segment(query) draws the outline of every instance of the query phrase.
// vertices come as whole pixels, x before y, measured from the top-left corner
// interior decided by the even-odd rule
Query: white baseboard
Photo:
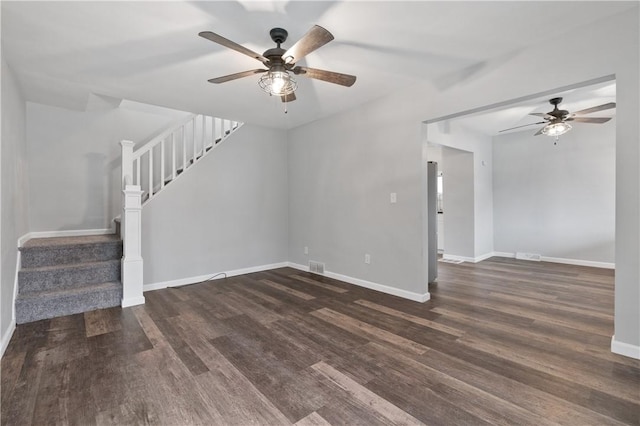
[[[21,254],[20,250],[17,250],[16,267],[14,277],[14,283],[12,297],[12,321],[15,325],[16,321],[16,313],[15,309],[16,301],[18,293],[18,282],[19,272],[21,265]]]
[[[515,258],[516,254],[515,253],[501,252],[493,252],[493,256],[499,257],[510,258]]]
[[[214,272],[204,275],[190,277],[179,279],[147,284],[143,285],[143,292],[150,291],[171,287],[178,287],[186,285],[204,282],[204,281],[218,279],[257,272],[280,268],[287,267],[289,263],[283,262],[282,263],[268,264],[228,271]]]
[[[482,255],[478,256],[474,258],[474,263],[478,263],[482,261],[486,260],[494,256],[494,254],[493,252],[489,252]]]
[[[611,352],[628,357],[640,360],[640,346],[637,346],[622,342],[616,341],[614,334],[611,341]]]
[[[13,334],[16,328],[16,324],[15,319],[12,319],[12,321],[9,327],[6,332],[2,335],[2,338],[0,344],[0,358],[4,355],[5,351],[7,348]]]
[[[15,304],[18,292],[18,273],[20,268],[21,262],[21,252],[17,249],[16,263],[16,267],[14,277],[14,282],[12,296],[12,310],[11,323],[9,327],[5,333],[2,337],[0,345],[0,357],[2,357],[8,345],[15,330],[16,326],[16,319]]]
[[[606,262],[602,262],[583,260],[550,257],[542,256],[541,261],[557,263],[573,265],[599,268],[610,269],[615,269],[615,263]]]
[[[448,260],[460,261],[474,263],[478,263],[494,256],[495,254],[494,252],[490,252],[476,257],[469,257],[447,254],[443,254],[443,259]]]
[[[540,261],[573,265],[609,269],[615,269],[615,263],[584,260],[541,256]],[[493,252],[492,254],[493,256],[509,258],[516,258],[516,253],[498,252]]]
[[[450,260],[466,262],[476,263],[474,258],[463,256],[454,255],[448,254],[443,254],[442,258],[445,260]]]
[[[389,286],[368,281],[344,275],[331,272],[325,270],[324,276],[366,288],[418,302],[425,302],[430,300],[430,295],[428,292],[424,294],[417,293],[395,288]],[[290,262],[289,261],[288,266],[303,271],[309,272],[309,268],[306,266]]]
[[[144,295],[140,297],[130,298],[121,300],[121,307],[123,308],[140,305],[145,304],[145,300]]]
[[[79,236],[100,235],[113,234],[115,231],[115,226],[114,228],[98,229],[73,230],[51,231],[46,231],[30,232],[24,235],[18,239],[18,246],[20,247],[28,240],[34,238],[70,237]]]

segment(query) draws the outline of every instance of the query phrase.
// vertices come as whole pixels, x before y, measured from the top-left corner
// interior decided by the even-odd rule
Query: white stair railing
[[[122,159],[123,183],[127,174],[131,177],[131,184],[139,186],[143,192],[142,206],[152,199],[170,182],[174,180],[200,160],[214,147],[243,124],[235,121],[213,117],[191,114],[134,151],[126,151],[123,144]]]
[[[194,165],[243,124],[234,121],[201,115],[189,115],[134,151],[134,142],[125,140],[121,141],[122,153],[122,176],[123,206],[120,231],[123,242],[123,253],[121,275],[123,290],[122,307],[144,304],[143,287],[143,260],[141,255],[142,225],[142,207],[169,183],[176,179]]]

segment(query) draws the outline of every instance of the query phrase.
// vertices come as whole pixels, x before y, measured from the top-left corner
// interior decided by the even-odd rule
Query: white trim
[[[21,254],[20,250],[17,250],[16,265],[14,280],[14,284],[12,298],[12,321],[15,325],[16,321],[16,312],[15,308],[18,291],[18,287],[19,281],[18,283],[19,273],[18,275],[21,265]]]
[[[447,254],[443,254],[443,259],[447,260],[464,261],[462,262],[478,263],[485,260],[495,256],[495,252],[491,252],[475,257],[469,257]]]
[[[366,288],[378,291],[414,301],[423,303],[430,300],[430,293],[421,294],[400,289],[348,276],[331,272],[325,270],[324,276]],[[304,271],[309,272],[309,268],[303,265],[289,262],[287,266]]]
[[[16,328],[16,321],[15,302],[17,297],[18,291],[18,273],[20,268],[21,262],[21,252],[17,249],[16,266],[12,299],[12,314],[11,323],[6,333],[2,337],[0,345],[0,357],[2,357],[7,347]]]
[[[280,263],[270,264],[228,271],[214,272],[204,275],[197,276],[155,283],[145,284],[143,287],[143,292],[157,290],[170,287],[178,287],[191,284],[200,283],[205,281],[246,274],[280,268],[290,266],[285,262]]]
[[[448,260],[462,261],[465,262],[476,263],[475,258],[462,256],[447,254],[443,254],[443,259]]]
[[[615,269],[615,263],[607,262],[603,262],[584,260],[541,256],[541,261],[581,266],[609,269]],[[516,257],[516,253],[498,252],[493,252],[493,256],[512,258]]]
[[[616,340],[613,334],[611,342],[611,352],[621,355],[640,360],[640,346],[637,346],[622,342]]]
[[[113,228],[97,229],[75,230],[48,231],[30,232],[24,235],[18,239],[18,246],[21,247],[28,240],[34,238],[42,238],[65,237],[83,236],[96,235],[100,235],[113,234],[115,231],[115,225]]]
[[[482,255],[478,256],[474,258],[474,263],[478,263],[482,261],[486,260],[494,256],[494,254],[493,252],[489,252]]]
[[[501,252],[493,252],[493,256],[499,257],[510,258],[515,258],[515,253]]]
[[[145,300],[144,296],[139,296],[141,297],[135,297],[124,299],[124,297],[121,301],[121,307],[124,308],[139,305],[145,304]]]
[[[7,331],[2,337],[0,349],[0,357],[4,356],[5,350],[6,350],[16,328],[16,324],[15,319],[13,319]]]
[[[611,269],[615,269],[615,263],[606,262],[602,262],[583,260],[550,257],[542,256],[541,261],[573,265],[592,267],[599,268]]]

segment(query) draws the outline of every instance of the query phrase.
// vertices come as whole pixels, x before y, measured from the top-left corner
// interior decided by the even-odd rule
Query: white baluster
[[[208,118],[211,118],[211,148],[213,148],[215,146],[216,142],[216,127],[215,118],[211,117]]]
[[[192,132],[193,152],[193,163],[194,165],[197,159],[197,155],[196,136],[196,119],[194,116],[193,120],[193,124],[192,128],[193,132]]]
[[[165,184],[165,144],[166,140],[162,140],[160,144],[161,152],[160,176],[160,189],[164,188]]]
[[[140,157],[137,157],[135,161],[136,161],[136,179],[134,183],[136,185],[140,186],[141,184],[140,176],[141,174],[141,170],[140,172],[141,166],[141,161]]]
[[[152,148],[149,152],[149,183],[148,181],[149,188],[148,192],[149,194],[149,198],[147,199],[151,200],[154,194],[153,175],[153,150]]]
[[[123,189],[127,184],[133,184],[133,150],[134,142],[127,140],[122,140],[120,144],[121,144],[122,161],[121,172],[121,184]]]
[[[176,149],[175,132],[173,132],[172,135],[171,139],[172,151],[172,172],[171,176],[173,181],[176,177]]]
[[[216,133],[215,140],[218,141],[218,139],[222,140],[222,135],[223,131],[222,127],[222,123],[221,119],[216,117],[215,119],[216,125]]]
[[[184,124],[182,127],[182,144],[183,162],[182,171],[183,173],[186,169],[187,165],[187,159],[186,161],[187,156],[186,151],[187,151],[186,136],[186,128]]]
[[[202,121],[202,153],[203,157],[206,152],[206,120],[204,115],[201,115]]]

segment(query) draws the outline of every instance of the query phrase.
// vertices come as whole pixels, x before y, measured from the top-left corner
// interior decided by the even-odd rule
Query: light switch
[[[396,203],[397,201],[397,194],[394,192],[390,194],[390,203]]]

